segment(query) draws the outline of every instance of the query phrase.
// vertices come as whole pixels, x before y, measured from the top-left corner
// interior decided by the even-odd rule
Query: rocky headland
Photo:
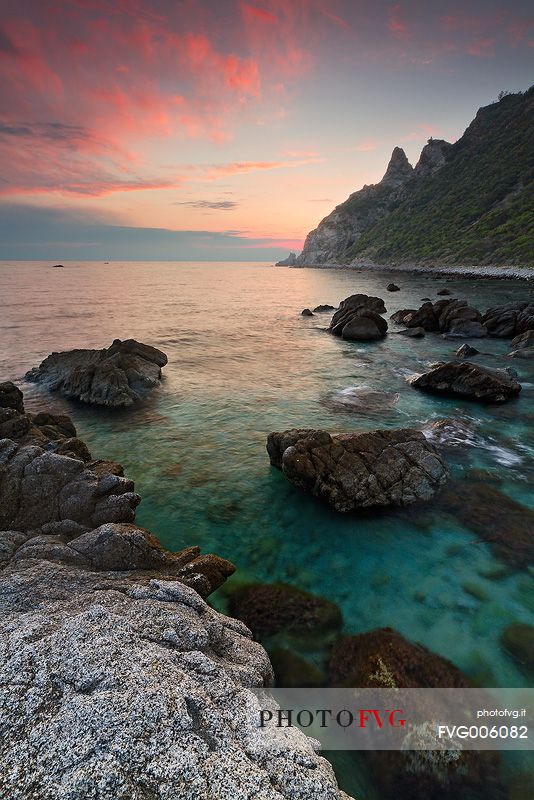
[[[531,228],[533,220],[532,193],[532,129],[534,110],[534,86],[527,91],[505,95],[496,102],[480,109],[462,136],[453,144],[432,137],[425,146],[415,167],[410,164],[403,150],[397,146],[393,151],[387,170],[379,183],[363,187],[338,206],[307,235],[302,252],[297,258],[278,262],[287,266],[376,267],[387,265],[394,268],[464,271],[510,274],[534,275],[534,263],[531,242],[525,232]]]
[[[41,384],[51,392],[57,391],[66,397],[90,404],[119,408],[128,407],[144,398],[161,382],[161,370],[167,363],[167,356],[160,350],[132,339],[122,341],[116,338],[110,347],[99,350],[81,349],[52,353],[38,366],[27,373],[26,380]]]
[[[68,417],[25,413],[22,394],[11,382],[0,384],[0,602],[1,614],[0,659],[4,690],[0,696],[0,795],[11,800],[149,800],[198,800],[202,798],[246,800],[252,796],[268,800],[344,800],[329,763],[315,753],[312,741],[295,729],[259,734],[253,713],[256,701],[251,688],[269,686],[274,678],[268,657],[243,622],[221,615],[204,600],[235,570],[230,562],[192,547],[173,554],[164,550],[153,535],[133,523],[138,498],[119,464],[93,460]]]

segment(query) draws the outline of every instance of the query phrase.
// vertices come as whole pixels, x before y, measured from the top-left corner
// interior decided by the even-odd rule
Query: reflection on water
[[[54,349],[108,346],[114,338],[133,337],[164,350],[169,357],[162,388],[143,406],[127,412],[102,412],[53,397],[52,406],[72,414],[81,435],[98,456],[121,460],[143,498],[137,518],[173,550],[193,543],[235,561],[242,577],[291,583],[334,600],[342,609],[346,631],[361,631],[386,624],[448,657],[481,684],[516,686],[526,681],[499,645],[500,631],[513,621],[530,621],[531,573],[503,567],[487,544],[456,518],[431,505],[406,513],[386,513],[365,518],[339,516],[290,486],[281,474],[270,468],[264,444],[269,431],[293,427],[323,427],[334,431],[393,426],[426,426],[443,417],[460,418],[468,431],[467,444],[447,449],[454,477],[465,484],[487,472],[506,496],[531,506],[534,370],[528,360],[511,361],[525,387],[519,399],[502,407],[486,407],[422,394],[408,387],[406,377],[452,355],[459,344],[432,334],[417,340],[392,335],[378,343],[347,343],[325,333],[329,314],[301,317],[301,308],[337,302],[354,291],[383,296],[390,313],[400,308],[418,307],[423,296],[433,297],[443,285],[481,309],[527,295],[524,282],[449,280],[404,274],[394,277],[401,290],[392,296],[385,289],[392,275],[374,273],[274,268],[258,264],[188,264],[161,263],[67,264],[63,271],[28,263],[14,266],[1,264],[0,377],[19,380],[32,408],[51,403],[37,386],[22,384],[22,375]],[[485,352],[476,359],[490,366],[504,365],[509,342],[487,339],[476,346]]]

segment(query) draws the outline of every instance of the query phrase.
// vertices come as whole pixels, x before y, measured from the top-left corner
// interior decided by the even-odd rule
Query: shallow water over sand
[[[238,567],[238,580],[286,581],[322,595],[340,604],[347,632],[358,632],[387,624],[451,659],[479,684],[513,686],[526,682],[498,642],[502,629],[513,622],[532,620],[532,574],[509,569],[458,519],[430,504],[408,514],[395,512],[361,518],[337,515],[292,487],[269,463],[264,444],[269,431],[293,427],[323,427],[333,431],[424,425],[443,417],[460,418],[473,428],[470,444],[446,451],[455,478],[473,482],[476,469],[491,474],[483,478],[509,497],[532,507],[534,432],[534,364],[505,358],[510,340],[481,340],[473,343],[486,354],[477,361],[492,366],[513,365],[524,387],[518,400],[497,408],[423,395],[406,384],[406,377],[452,355],[460,343],[432,334],[417,340],[391,335],[379,343],[347,343],[325,333],[330,314],[301,318],[301,308],[338,301],[357,291],[384,297],[389,314],[400,308],[417,307],[444,286],[481,309],[527,295],[528,285],[514,281],[431,278],[404,273],[394,276],[402,290],[393,294],[385,290],[393,275],[382,273],[273,268],[262,264],[68,263],[62,270],[38,264],[0,264],[0,378],[17,380],[26,394],[28,409],[49,405],[72,415],[80,434],[97,456],[121,461],[143,499],[137,518],[173,550],[193,543],[231,559]],[[54,350],[107,346],[115,338],[134,337],[164,350],[169,356],[162,387],[142,406],[127,412],[107,412],[67,402],[21,380],[25,372]],[[352,388],[391,393],[385,401],[354,409],[346,402]]]

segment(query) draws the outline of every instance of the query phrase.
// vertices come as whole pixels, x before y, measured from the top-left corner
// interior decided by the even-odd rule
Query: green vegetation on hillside
[[[367,257],[378,262],[437,262],[453,264],[491,264],[534,265],[534,87],[524,93],[505,95],[500,101],[481,109],[464,134],[447,152],[445,165],[432,176],[411,178],[400,203],[389,215],[372,226],[344,253],[339,256],[339,262],[346,262],[358,257]]]

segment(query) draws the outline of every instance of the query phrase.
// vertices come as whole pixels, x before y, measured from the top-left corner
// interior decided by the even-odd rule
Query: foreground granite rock
[[[267,447],[271,464],[281,470],[293,485],[322,499],[337,511],[346,512],[383,506],[405,506],[420,500],[428,500],[447,479],[448,470],[441,457],[420,431],[409,429],[378,430],[365,433],[330,434],[325,431],[309,429],[292,429],[282,432],[273,432],[268,436]]]
[[[355,294],[340,302],[339,308],[333,316],[328,330],[333,334],[347,340],[364,341],[380,339],[386,335],[388,328],[388,324],[380,315],[386,312],[384,302],[381,298],[359,294]]]
[[[250,717],[256,702],[249,688],[271,684],[272,670],[264,649],[252,640],[247,627],[212,610],[195,590],[178,581],[153,578],[146,581],[122,573],[112,576],[41,561],[27,561],[4,573],[0,591],[0,662],[4,685],[11,689],[0,694],[0,795],[11,800],[87,800],[128,800],[147,797],[156,800],[198,800],[202,798],[246,800],[252,796],[266,800],[340,800],[345,796],[339,791],[330,765],[316,754],[309,739],[295,729],[260,733]]]
[[[457,396],[486,403],[502,403],[517,396],[521,390],[521,385],[511,376],[507,370],[491,369],[463,361],[461,362],[448,362],[437,366],[411,380],[411,385],[418,389],[432,393]]]
[[[123,341],[116,339],[109,348],[99,350],[79,349],[51,354],[37,367],[26,374],[26,380],[42,384],[50,391],[60,391],[64,396],[86,403],[117,408],[130,406],[143,398],[158,385],[161,378],[161,368],[167,364],[167,356],[161,351],[132,339]]]

